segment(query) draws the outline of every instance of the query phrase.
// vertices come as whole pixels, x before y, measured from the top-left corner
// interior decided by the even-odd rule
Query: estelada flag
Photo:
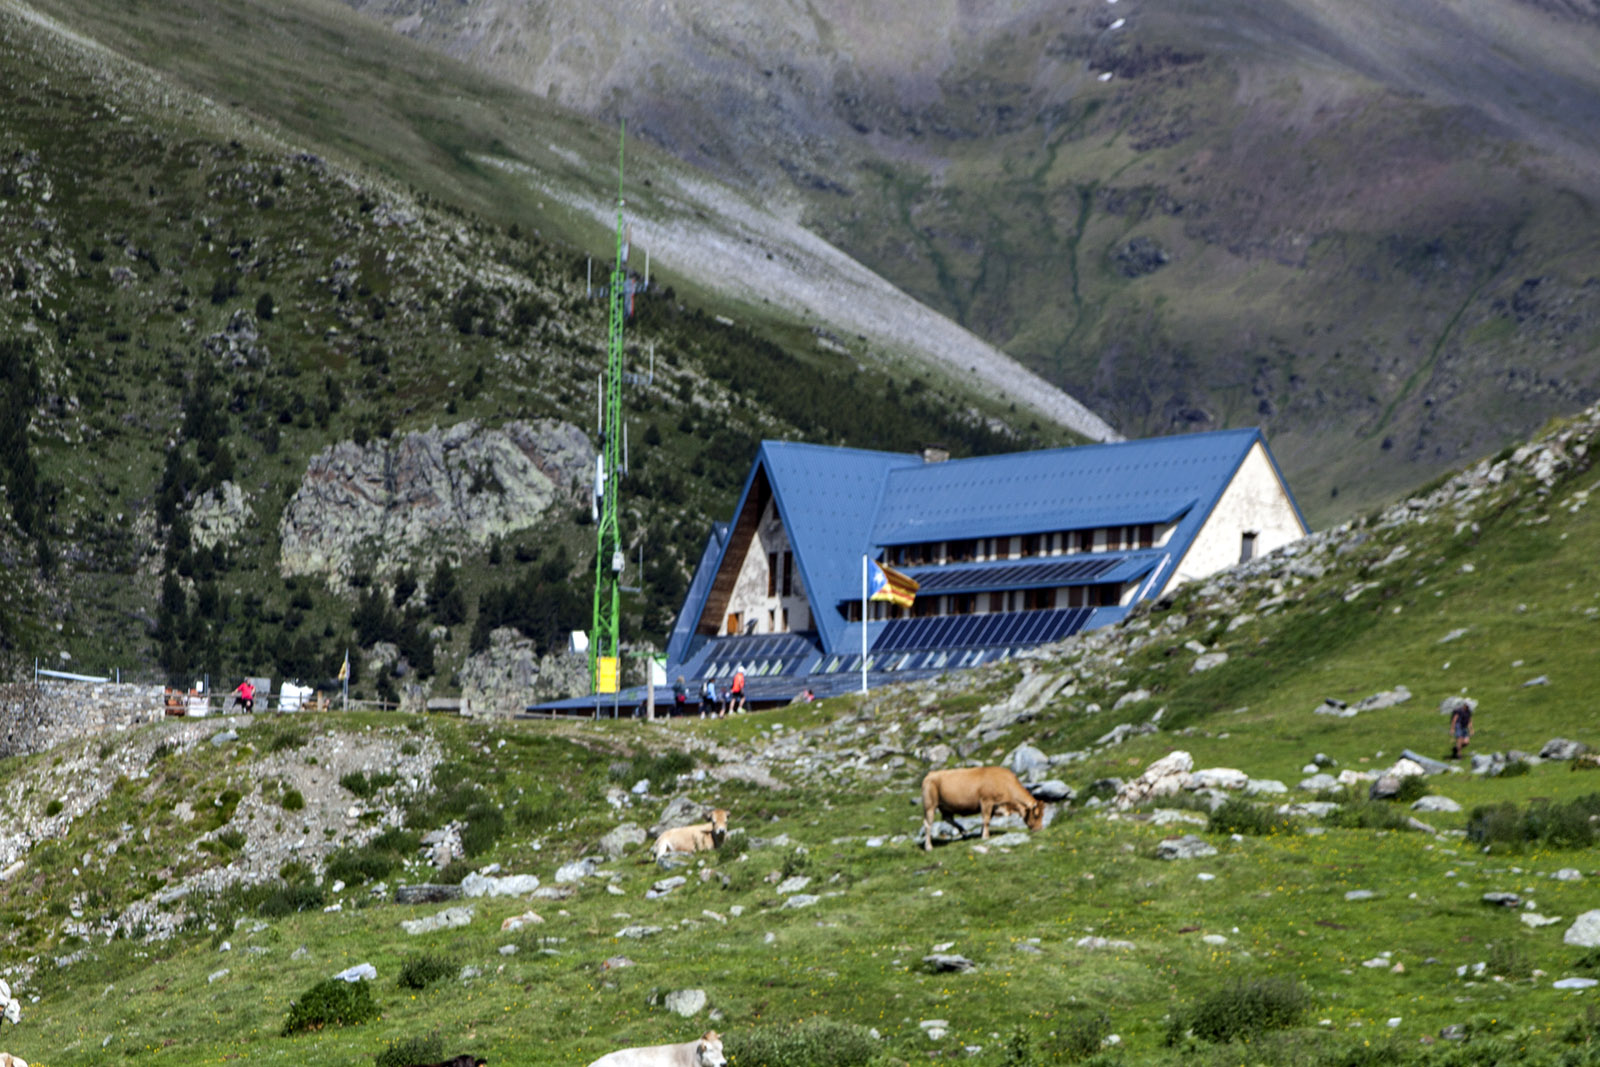
[[[889,601],[901,607],[909,607],[913,604],[919,584],[916,580],[885,564],[872,561],[872,567],[869,572],[868,599]]]

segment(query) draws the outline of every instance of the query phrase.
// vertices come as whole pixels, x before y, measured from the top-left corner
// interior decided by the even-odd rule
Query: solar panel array
[[[1110,571],[1126,559],[1120,555],[1065,561],[1025,563],[983,568],[942,568],[925,572],[912,572],[920,585],[919,595],[953,588],[972,589],[988,588],[1011,589],[1027,586],[1071,584],[1091,580]]]
[[[891,620],[885,624],[873,646],[875,654],[925,649],[949,649],[1028,645],[1058,640],[1078,632],[1093,613],[1093,608],[1081,608],[918,618]]]
[[[792,674],[812,658],[816,650],[814,640],[809,636],[797,634],[772,634],[728,637],[716,642],[699,676],[730,677],[738,666],[743,666],[747,675],[753,677]]]

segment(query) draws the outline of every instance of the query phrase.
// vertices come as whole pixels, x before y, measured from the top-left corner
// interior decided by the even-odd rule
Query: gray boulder
[[[1369,787],[1369,799],[1376,800],[1385,800],[1392,799],[1398,795],[1403,781],[1401,776],[1393,774],[1383,774],[1374,780]]]
[[[1283,782],[1276,780],[1251,778],[1246,782],[1244,790],[1247,795],[1254,796],[1270,794],[1287,794],[1287,787]]]
[[[579,882],[586,878],[593,876],[597,868],[596,861],[592,858],[587,857],[565,864],[558,868],[553,877],[553,881],[557,883],[570,883]]]
[[[610,859],[614,860],[621,857],[629,850],[645,843],[647,836],[644,830],[633,823],[627,822],[619,825],[601,838],[598,843],[600,850]]]
[[[437,931],[470,925],[473,917],[473,910],[468,907],[453,907],[428,917],[414,920],[402,921],[401,926],[406,933],[414,936]]]
[[[1422,767],[1427,774],[1437,774],[1455,771],[1455,768],[1444,762],[1424,756],[1408,748],[1402,751],[1402,758],[1408,759]]]
[[[1156,850],[1156,858],[1166,860],[1194,859],[1217,855],[1217,849],[1205,840],[1193,834],[1189,834],[1176,838],[1166,839],[1159,843]]]
[[[471,897],[485,897],[518,896],[531,893],[539,888],[540,881],[536,875],[514,875],[503,877],[495,877],[473,873],[466,876],[461,883],[462,896]]]
[[[1049,769],[1050,764],[1049,757],[1039,749],[1031,745],[1024,743],[1016,747],[1003,761],[1003,765],[1010,769],[1021,779],[1025,780]]]
[[[1071,802],[1076,796],[1076,792],[1062,780],[1056,779],[1050,779],[1040,782],[1034,782],[1026,783],[1026,787],[1035,798],[1048,802]]]
[[[1301,780],[1298,784],[1298,788],[1303,791],[1314,792],[1323,792],[1341,789],[1341,785],[1334,776],[1324,773],[1319,773]]]
[[[1447,797],[1430,795],[1421,798],[1411,805],[1412,810],[1420,812],[1430,812],[1453,813],[1461,811],[1461,804]]]
[[[1410,700],[1412,696],[1411,692],[1404,685],[1400,685],[1391,690],[1385,691],[1374,694],[1358,702],[1352,710],[1358,713],[1366,711],[1379,710],[1395,706]]]
[[[933,973],[965,973],[975,969],[976,965],[973,961],[963,956],[955,954],[936,953],[923,957],[923,961]]]
[[[1541,759],[1558,760],[1562,761],[1571,760],[1584,753],[1589,749],[1583,743],[1558,737],[1550,740],[1541,748],[1539,755]]]
[[[1565,933],[1563,939],[1565,943],[1576,947],[1589,948],[1600,947],[1600,910],[1592,910],[1580,914]]]
[[[707,1001],[707,995],[703,989],[684,989],[668,993],[664,999],[664,1005],[667,1010],[683,1018],[691,1018],[705,1008]]]

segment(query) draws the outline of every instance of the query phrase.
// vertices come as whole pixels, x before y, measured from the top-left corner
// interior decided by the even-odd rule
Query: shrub
[[[1425,775],[1409,775],[1401,778],[1399,788],[1394,799],[1398,803],[1409,804],[1430,793],[1430,788]]]
[[[1523,760],[1516,760],[1504,765],[1495,776],[1503,778],[1524,776],[1531,773],[1532,765]]]
[[[1477,807],[1469,815],[1466,828],[1468,838],[1476,843],[1491,847],[1496,845],[1517,849],[1529,844],[1543,844],[1558,848],[1584,848],[1596,842],[1597,834],[1592,817],[1600,814],[1600,794],[1589,794],[1566,804],[1535,800],[1522,812],[1509,803]]]
[[[1501,940],[1489,946],[1486,962],[1490,973],[1508,978],[1519,978],[1526,977],[1531,973],[1532,967],[1531,958],[1527,948],[1522,942],[1514,940]]]
[[[448,863],[436,876],[436,881],[440,884],[457,885],[461,883],[467,875],[473,872],[474,866],[463,859],[456,859]]]
[[[1402,811],[1383,801],[1360,800],[1344,804],[1341,808],[1330,814],[1327,821],[1334,826],[1350,829],[1404,830],[1409,828],[1407,817]]]
[[[506,821],[502,812],[497,808],[486,803],[473,806],[467,813],[467,820],[461,831],[461,843],[464,854],[469,857],[480,855],[488,851],[505,831]]]
[[[1210,814],[1207,830],[1213,833],[1231,834],[1235,833],[1252,836],[1264,836],[1293,831],[1290,820],[1270,809],[1238,798],[1230,798]]]
[[[694,769],[695,761],[690,753],[675,750],[632,760],[631,777],[635,780],[648,777],[653,783],[672,783],[680,775],[689,773]]]
[[[58,799],[53,799],[46,804],[45,813],[46,817],[53,817],[60,814],[65,809],[62,801]]]
[[[1577,957],[1573,962],[1572,966],[1574,970],[1586,972],[1591,974],[1600,973],[1600,948],[1592,948]]]
[[[870,1061],[878,1049],[867,1027],[823,1018],[816,1018],[788,1027],[763,1027],[750,1029],[725,1039],[725,1050],[731,1062],[740,1067],[857,1067]]]
[[[1515,806],[1507,801],[1499,804],[1475,807],[1469,814],[1466,826],[1466,833],[1469,840],[1481,844],[1522,844],[1521,816]]]
[[[721,846],[716,852],[720,862],[729,862],[734,861],[749,851],[749,836],[742,829],[730,829]]]
[[[256,906],[256,914],[263,918],[280,918],[294,913],[319,910],[326,903],[323,887],[304,883],[293,883],[271,887]]]
[[[1066,1062],[1078,1062],[1100,1052],[1104,1040],[1111,1032],[1111,1022],[1108,1013],[1098,1010],[1079,1010],[1070,1014],[1057,1028],[1055,1036],[1047,1045],[1047,1052],[1053,1054],[1051,1058]]]
[[[320,1029],[329,1025],[356,1025],[376,1017],[381,1014],[365,981],[349,982],[331,978],[317,982],[291,1004],[282,1032],[283,1036]]]
[[[798,848],[785,855],[781,868],[782,874],[786,878],[804,873],[810,866],[809,854],[803,848]]]
[[[442,957],[426,954],[408,956],[401,964],[397,980],[401,987],[416,990],[421,990],[456,973],[458,965]]]
[[[290,750],[296,750],[304,746],[307,741],[307,735],[302,731],[293,728],[281,730],[274,734],[266,746],[269,753],[275,753]]]
[[[432,1063],[443,1061],[444,1045],[440,1035],[435,1032],[425,1037],[413,1037],[392,1041],[375,1056],[375,1067],[410,1067],[415,1064]]]
[[[1225,1043],[1277,1029],[1292,1027],[1300,1021],[1309,1007],[1309,996],[1297,982],[1291,979],[1235,980],[1207,994],[1185,1011],[1174,1011],[1167,1035],[1167,1044],[1173,1045],[1179,1042],[1187,1030],[1206,1042]]]
[[[287,811],[299,811],[305,809],[305,801],[302,793],[296,789],[289,789],[283,793],[280,803],[282,808]]]
[[[371,797],[379,790],[395,783],[396,779],[395,775],[388,773],[376,773],[370,776],[358,771],[345,774],[340,779],[340,785],[357,797],[366,798]]]

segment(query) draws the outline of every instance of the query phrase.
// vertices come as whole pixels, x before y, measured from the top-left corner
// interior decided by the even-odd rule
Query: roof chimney
[[[937,445],[925,445],[922,449],[922,459],[925,464],[941,463],[949,460],[950,456],[948,449]]]

